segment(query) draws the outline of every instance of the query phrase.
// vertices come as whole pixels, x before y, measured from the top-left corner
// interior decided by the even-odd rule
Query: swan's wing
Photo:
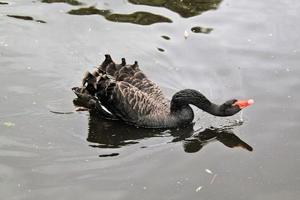
[[[143,92],[147,94],[151,97],[158,100],[159,101],[163,101],[165,98],[163,93],[161,90],[155,83],[148,79],[144,75],[142,71],[141,71],[134,73],[134,76],[129,76],[123,79],[118,81],[123,81],[128,83],[134,86]],[[144,78],[139,78],[142,77],[143,77],[144,76]]]
[[[113,82],[110,82],[107,86],[105,90],[101,90],[101,92],[97,93],[98,98],[105,107],[113,114],[127,122],[136,123],[137,121],[147,117],[161,114],[167,111],[167,104],[163,102],[157,101],[157,99],[153,98],[149,95],[138,88],[125,81],[117,81]]]
[[[147,94],[153,98],[157,99],[161,101],[165,99],[164,95],[160,88],[153,82],[146,77],[146,76],[140,69],[137,62],[136,62],[132,65],[126,65],[126,61],[123,57],[122,62],[121,64],[115,64],[109,55],[106,55],[106,58],[104,62],[100,65],[99,70],[113,77],[117,81],[121,81],[126,82],[137,88],[143,92]]]

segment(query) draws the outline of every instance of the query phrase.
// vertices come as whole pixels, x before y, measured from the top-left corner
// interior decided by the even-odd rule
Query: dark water
[[[294,200],[300,197],[300,177],[299,130],[300,108],[299,104],[300,76],[300,28],[299,19],[300,2],[296,0],[260,1],[233,0],[179,1],[159,0],[155,1],[131,0],[97,1],[93,0],[81,1],[70,0],[65,3],[43,3],[37,0],[1,0],[0,7],[0,160],[0,189],[1,199],[169,199],[217,199]],[[179,89],[188,88],[198,89],[214,101],[221,103],[230,98],[252,98],[257,102],[239,116],[225,119],[218,119],[195,109],[195,125],[182,130],[146,130],[101,120],[85,112],[69,114],[55,114],[49,111],[69,112],[74,109],[72,102],[74,95],[70,88],[79,84],[83,72],[100,63],[107,52],[117,60],[125,56],[129,62],[139,61],[141,67],[150,78],[160,85],[169,97]],[[242,117],[245,123],[230,130],[226,128]],[[212,126],[224,129],[206,129]]]

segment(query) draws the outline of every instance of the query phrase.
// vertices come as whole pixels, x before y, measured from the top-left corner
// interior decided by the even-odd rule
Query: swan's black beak
[[[233,106],[237,106],[241,109],[245,108],[253,104],[254,104],[254,100],[252,99],[248,99],[250,100],[237,100],[233,105]]]

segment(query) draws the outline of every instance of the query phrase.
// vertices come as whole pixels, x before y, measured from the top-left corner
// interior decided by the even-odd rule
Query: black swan
[[[87,72],[83,78],[81,87],[77,87],[71,88],[78,97],[73,101],[76,106],[80,105],[88,109],[96,110],[102,116],[107,119],[120,120],[139,127],[152,128],[171,128],[184,126],[190,124],[194,118],[194,114],[192,109],[189,104],[194,105],[204,111],[216,116],[231,116],[237,113],[242,109],[253,103],[253,99],[246,101],[242,101],[234,99],[226,101],[224,104],[218,105],[211,102],[202,94],[199,91],[191,89],[184,89],[174,94],[171,101],[166,98],[160,88],[153,82],[146,77],[144,73],[140,70],[137,61],[132,65],[127,65],[123,57],[121,64],[115,64],[110,55],[105,55],[105,59],[102,64],[91,73]]]

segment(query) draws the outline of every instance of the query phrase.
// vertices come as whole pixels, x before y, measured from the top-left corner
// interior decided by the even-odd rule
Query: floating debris
[[[200,186],[198,187],[197,187],[195,191],[198,192],[204,187]]]
[[[6,15],[9,17],[19,19],[30,21],[35,21],[39,23],[47,23],[45,21],[41,20],[35,20],[33,17],[29,16],[15,15]]]
[[[50,112],[55,114],[73,114],[74,112],[73,111],[69,111],[69,112],[53,111],[53,110],[50,110]],[[78,111],[81,111],[81,110],[78,110]],[[85,109],[84,111],[86,111]],[[76,111],[77,111],[77,110]]]
[[[197,26],[196,27],[192,27],[191,30],[192,32],[197,33],[201,33],[208,34],[214,29],[210,28],[205,28]]]
[[[36,22],[41,23],[46,23],[46,21],[40,20],[35,20]]]
[[[181,181],[179,181],[175,182],[179,185],[182,185]]]
[[[164,52],[165,50],[161,48],[157,48],[160,52]]]
[[[14,15],[13,15],[8,15],[6,16],[10,17],[18,19],[29,20],[34,20],[33,17],[29,16]]]
[[[210,174],[214,174],[213,173],[210,169],[205,169],[206,172]]]
[[[9,122],[4,122],[3,125],[9,128],[12,127],[16,126],[15,125],[14,123],[7,121]]]
[[[161,37],[166,40],[170,40],[170,37],[165,35],[161,36]]]
[[[120,154],[118,153],[113,153],[109,154],[102,154],[98,156],[100,157],[112,157],[117,156]]]
[[[42,0],[43,3],[66,3],[70,5],[83,5],[83,3],[76,0]]]
[[[184,34],[184,38],[187,39],[189,35],[189,34],[185,29]]]
[[[214,175],[211,180],[210,183],[211,184],[213,184],[217,176],[217,174],[214,174]]]

